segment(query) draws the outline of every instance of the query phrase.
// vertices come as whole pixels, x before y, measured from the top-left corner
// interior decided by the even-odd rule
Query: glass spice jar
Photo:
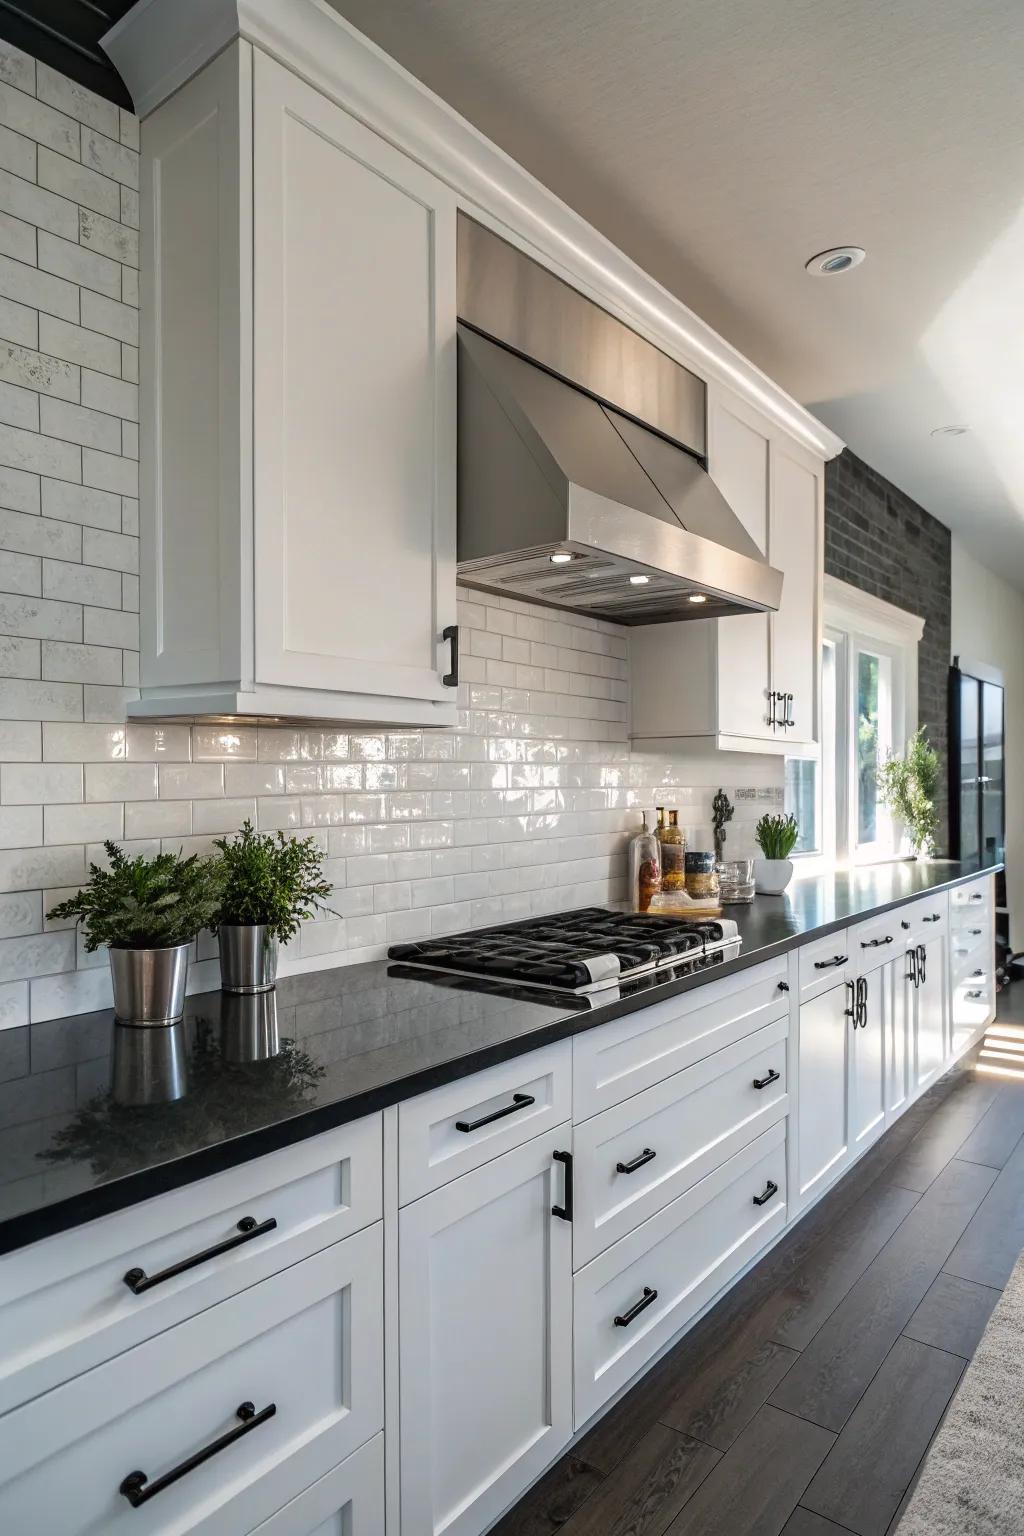
[[[685,852],[685,887],[688,895],[696,899],[705,900],[719,896],[719,879],[714,852],[694,851]]]

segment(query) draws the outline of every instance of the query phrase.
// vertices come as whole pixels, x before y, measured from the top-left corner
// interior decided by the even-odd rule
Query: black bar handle
[[[614,1325],[618,1327],[628,1327],[637,1316],[653,1303],[657,1299],[658,1293],[656,1289],[644,1286],[641,1299],[624,1313],[614,1317]]]
[[[814,969],[825,969],[845,964],[848,960],[848,956],[836,954],[830,960],[819,961],[814,963]]]
[[[788,993],[790,989],[788,981],[780,980],[778,983],[778,990]]]
[[[631,1174],[654,1159],[656,1155],[655,1149],[645,1148],[642,1153],[630,1162],[616,1162],[616,1172],[623,1174]]]
[[[773,690],[768,691],[769,707],[769,711],[767,723],[774,731],[777,727],[778,723],[776,716],[776,701],[779,695]]]
[[[915,988],[919,985],[918,966],[919,955],[917,948],[911,948],[907,954],[907,958],[910,964],[910,971],[906,974],[906,978],[914,984]]]
[[[984,970],[980,968],[973,970],[972,975],[974,977],[982,977],[984,974]]]
[[[237,1222],[238,1235],[229,1238],[150,1276],[140,1267],[131,1268],[123,1277],[124,1282],[136,1296],[153,1287],[275,1229],[277,1225],[276,1218],[271,1218],[259,1223],[253,1216],[245,1216]]]
[[[983,995],[982,990],[973,990],[967,992],[965,995],[968,1000],[975,1000],[980,999]]]
[[[144,1471],[133,1471],[124,1478],[118,1490],[129,1502],[133,1508],[137,1508],[205,1462],[273,1417],[277,1410],[274,1402],[258,1412],[251,1401],[245,1401],[236,1409],[236,1417],[242,1422],[191,1456],[167,1473],[151,1482]]]
[[[978,902],[983,901],[984,897],[982,893],[974,893],[969,896],[969,900],[973,902]]]
[[[882,938],[875,938],[869,941],[861,941],[861,948],[872,948],[881,947],[889,944],[893,942],[893,935],[887,935]]]
[[[752,1197],[754,1206],[762,1206],[768,1202],[774,1195],[778,1193],[779,1187],[775,1182],[769,1179],[766,1184],[765,1189],[761,1195]]]
[[[922,920],[928,923],[932,923],[939,922],[941,919],[942,913],[935,913],[930,915],[925,915]]]
[[[919,970],[920,980],[923,985],[926,981],[927,965],[927,950],[925,944],[918,944],[917,949],[919,964]]]
[[[849,999],[850,1006],[844,1010],[844,1015],[854,1021],[854,1028],[856,1028],[856,1020],[857,1016],[856,1007],[856,1002],[859,995],[857,984],[851,980],[847,980],[845,984],[849,992]]]
[[[568,1151],[554,1150],[553,1155],[554,1160],[562,1163],[565,1169],[564,1202],[562,1206],[552,1205],[552,1215],[571,1223],[573,1219],[573,1201],[574,1197],[573,1178],[573,1154]]]
[[[982,934],[983,930],[979,928],[973,928],[968,931],[971,936],[979,936]]]
[[[451,645],[451,670],[442,676],[442,684],[447,687],[457,687],[459,680],[459,625],[448,625],[442,631],[442,641],[449,641]]]
[[[462,1133],[469,1133],[507,1116],[520,1111],[536,1103],[535,1097],[524,1093],[514,1093],[512,1103],[488,1114],[474,1121],[457,1121],[455,1125],[456,1130]]]
[[[911,928],[911,923],[906,920],[901,920],[900,926],[902,930],[907,931]]]
[[[753,1088],[757,1090],[762,1090],[770,1084],[780,1079],[780,1073],[773,1068],[770,1068],[766,1076],[752,1081]]]

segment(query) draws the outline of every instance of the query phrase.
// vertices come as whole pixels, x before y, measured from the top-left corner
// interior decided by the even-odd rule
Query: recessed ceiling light
[[[648,584],[650,579],[648,575],[642,574],[638,574],[629,576],[630,585],[639,586]]]
[[[566,551],[559,551],[549,555],[550,563],[557,565],[567,564],[573,560],[573,553]]]
[[[969,428],[965,425],[959,424],[953,424],[941,427],[932,430],[930,434],[933,437],[957,437],[965,435],[969,432]]]
[[[692,593],[688,595],[688,601],[697,604],[704,604],[707,600],[706,595],[701,593]]]
[[[865,259],[866,253],[864,249],[856,246],[841,246],[822,251],[810,258],[805,264],[805,269],[813,275],[837,275],[850,271]]]

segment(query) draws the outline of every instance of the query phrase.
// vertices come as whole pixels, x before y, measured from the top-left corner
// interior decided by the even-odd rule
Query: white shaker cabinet
[[[854,1015],[850,1046],[850,1072],[851,1154],[856,1158],[885,1128],[886,1103],[886,1057],[891,1037],[893,1006],[893,967],[891,962],[885,962],[857,978],[854,984]]]
[[[949,1000],[948,957],[948,941],[946,932],[939,932],[926,942],[918,944],[913,952],[913,963],[907,967],[914,975],[914,993],[915,1091],[920,1092],[942,1072],[949,1053],[948,1034]]]
[[[814,753],[817,744],[822,600],[824,464],[722,387],[708,385],[708,470],[759,551],[785,577],[779,611],[638,627],[630,631],[632,735],[638,746],[656,750],[688,738],[710,738],[717,749],[800,755]]]
[[[142,131],[143,348],[142,409],[142,698],[133,713],[282,715],[399,724],[452,724],[455,719],[455,343],[455,197],[438,179],[261,51],[239,39],[144,120]]]
[[[814,1200],[834,1179],[850,1159],[853,1121],[850,1093],[852,1056],[854,983],[845,979],[799,1007],[797,1149],[798,1178],[792,1201],[797,1209]]]
[[[567,1124],[534,1138],[404,1207],[399,1214],[399,1265],[402,1536],[477,1536],[539,1475],[572,1434],[572,1224],[553,1212],[572,1196],[567,1165],[554,1156],[571,1148],[571,1126]]]

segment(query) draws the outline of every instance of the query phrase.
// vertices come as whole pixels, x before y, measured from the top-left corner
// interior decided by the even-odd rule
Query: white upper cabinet
[[[238,40],[153,113],[143,124],[143,272],[150,274],[144,355],[143,652],[141,713],[246,713],[404,724],[451,724],[455,717],[454,661],[445,631],[455,622],[455,198],[438,179],[261,51]]]
[[[823,503],[824,463],[729,391],[708,386],[708,470],[766,560],[784,574],[779,611],[637,628],[630,632],[633,740],[654,745],[683,738],[711,738],[719,749],[804,755],[814,752],[818,737],[823,558]]]

